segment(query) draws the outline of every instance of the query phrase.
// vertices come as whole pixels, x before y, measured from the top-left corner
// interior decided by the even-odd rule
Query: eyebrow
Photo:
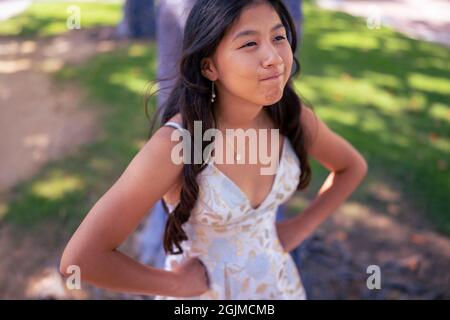
[[[260,33],[259,32],[254,30],[246,30],[241,32],[240,32],[236,35],[232,41],[234,41],[238,38],[244,36],[256,34]],[[274,31],[280,28],[284,28],[284,25],[281,23],[280,23],[276,25],[270,30],[273,31]]]

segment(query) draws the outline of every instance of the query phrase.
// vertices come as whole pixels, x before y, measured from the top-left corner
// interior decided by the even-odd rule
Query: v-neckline
[[[277,171],[273,180],[272,185],[269,192],[260,203],[255,207],[252,205],[250,200],[246,193],[228,176],[212,163],[207,161],[207,165],[211,166],[214,169],[230,183],[234,188],[238,190],[239,194],[245,199],[246,203],[250,208],[251,210],[255,211],[262,208],[265,203],[270,197],[275,189],[278,179],[280,171],[284,161],[284,157],[286,146],[288,142],[286,135],[283,140],[283,144],[282,146],[280,160],[278,166]]]

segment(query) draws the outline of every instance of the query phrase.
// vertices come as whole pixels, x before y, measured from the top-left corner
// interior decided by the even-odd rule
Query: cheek
[[[224,86],[228,88],[231,92],[248,92],[248,90],[254,87],[258,80],[257,75],[255,71],[258,67],[256,59],[252,59],[250,55],[246,56],[244,55],[236,55],[226,60],[221,66],[221,80]]]
[[[290,76],[292,70],[293,62],[293,54],[291,49],[290,46],[287,50],[283,50],[282,55],[285,67],[285,82],[287,82]]]
[[[256,76],[255,71],[258,67],[256,59],[252,58],[251,55],[237,55],[227,63],[227,68],[224,72],[228,71],[230,75],[230,79],[232,77],[237,81],[246,81],[252,80],[254,81]]]

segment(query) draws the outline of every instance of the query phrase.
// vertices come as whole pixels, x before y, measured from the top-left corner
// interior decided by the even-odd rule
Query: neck
[[[262,105],[256,105],[236,98],[230,99],[223,98],[215,101],[214,107],[219,129],[232,129],[243,128],[241,129],[257,128],[261,126],[265,118],[264,111]]]

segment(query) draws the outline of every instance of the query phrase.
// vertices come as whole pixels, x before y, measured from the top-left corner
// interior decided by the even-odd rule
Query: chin
[[[268,98],[264,99],[264,103],[262,104],[267,105],[272,105],[278,102],[282,99],[282,93],[280,94],[275,97]]]
[[[282,99],[283,95],[283,90],[272,90],[272,92],[269,91],[271,90],[267,90],[267,92],[263,93],[258,96],[256,100],[250,100],[253,101],[255,105],[264,106],[266,106],[274,104],[278,102]]]

